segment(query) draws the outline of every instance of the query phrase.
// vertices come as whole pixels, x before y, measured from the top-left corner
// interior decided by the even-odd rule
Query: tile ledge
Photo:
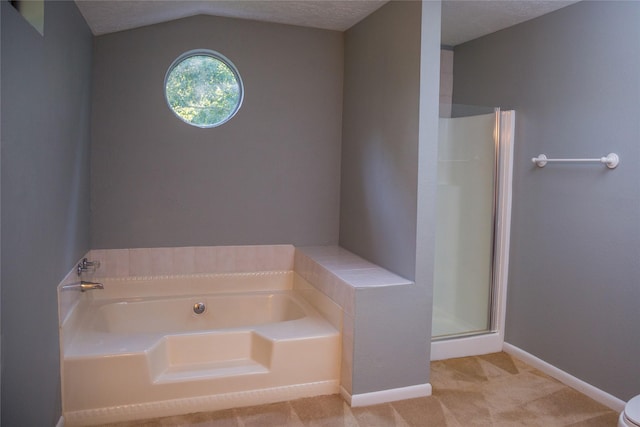
[[[404,278],[357,255],[339,246],[310,246],[306,247],[296,247],[296,251],[300,251],[304,255],[312,261],[326,270],[345,284],[355,289],[363,289],[413,285],[416,284],[412,281]],[[360,272],[366,272],[368,277],[361,277],[356,280],[347,276],[351,275]],[[357,263],[357,267],[349,268],[349,264],[353,265]],[[375,283],[360,283],[368,280]],[[344,261],[344,267],[340,266],[340,261]]]

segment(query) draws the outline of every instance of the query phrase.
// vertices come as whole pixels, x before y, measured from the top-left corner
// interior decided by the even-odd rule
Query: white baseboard
[[[346,391],[343,387],[340,387],[340,393],[343,397],[350,405],[352,407],[360,407],[373,405],[408,399],[429,396],[432,394],[432,387],[430,383],[422,384],[387,390],[352,395]]]
[[[596,401],[608,407],[617,412],[621,412],[624,408],[626,402],[592,385],[587,383],[519,348],[505,342],[503,346],[503,351],[521,360],[531,366],[569,386]]]
[[[64,418],[65,417],[61,416],[58,421],[56,425],[56,427],[64,427]]]

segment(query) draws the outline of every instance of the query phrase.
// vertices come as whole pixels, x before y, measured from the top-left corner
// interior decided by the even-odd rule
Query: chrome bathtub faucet
[[[86,281],[80,281],[73,283],[69,284],[62,287],[63,290],[79,290],[82,292],[89,290],[104,289],[104,285],[102,283]]]
[[[101,283],[86,281],[81,281],[80,284],[80,290],[83,292],[87,290],[102,289],[104,289],[104,285]]]
[[[100,265],[100,261],[88,261],[88,259],[87,258],[83,258],[83,260],[78,264],[77,269],[77,274],[79,277],[82,273],[87,272],[95,272],[98,267],[99,269]]]

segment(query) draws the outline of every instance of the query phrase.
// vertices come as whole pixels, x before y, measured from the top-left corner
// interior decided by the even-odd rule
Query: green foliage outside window
[[[240,79],[230,64],[216,55],[199,52],[192,55],[187,54],[185,58],[180,60],[171,68],[166,77],[165,90],[167,102],[176,115],[189,124],[200,127],[212,127],[220,125],[228,120],[238,111],[242,98],[242,89]]]

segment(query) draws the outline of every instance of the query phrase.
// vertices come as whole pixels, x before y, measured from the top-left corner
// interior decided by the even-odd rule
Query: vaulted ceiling
[[[200,14],[239,18],[343,31],[349,28],[385,4],[386,0],[187,0],[76,0],[77,5],[94,34],[98,35],[125,30]],[[576,2],[576,0],[444,0],[442,6],[442,44],[453,46],[542,15]]]

